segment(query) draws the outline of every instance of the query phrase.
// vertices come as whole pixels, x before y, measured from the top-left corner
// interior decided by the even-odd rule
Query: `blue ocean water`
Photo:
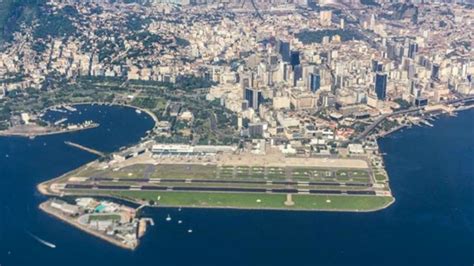
[[[0,138],[0,266],[19,265],[472,265],[474,261],[474,110],[462,112],[456,117],[443,117],[436,121],[434,127],[411,128],[380,140],[396,201],[391,207],[381,211],[370,213],[295,212],[194,209],[162,208],[145,210],[145,214],[154,218],[156,225],[150,228],[136,251],[122,250],[73,228],[39,211],[36,206],[46,199],[34,190],[37,183],[54,177],[94,159],[92,155],[65,145],[64,140],[72,141],[104,151],[112,151],[135,142],[152,126],[151,118],[125,107],[83,106],[75,119],[90,119],[101,123],[101,127],[81,132],[36,138],[32,140],[21,138]],[[55,249],[48,248],[31,237],[27,231],[57,245]],[[169,213],[173,219],[168,222],[164,219]]]

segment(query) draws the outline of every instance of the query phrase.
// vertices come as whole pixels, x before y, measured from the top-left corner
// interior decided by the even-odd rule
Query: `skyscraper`
[[[301,65],[296,65],[295,67],[294,65],[293,74],[293,86],[296,86],[298,81],[298,80],[302,79],[302,69]]]
[[[383,71],[383,63],[382,63],[375,59],[372,59],[372,72],[379,72]]]
[[[408,57],[414,59],[418,50],[418,44],[414,42],[413,42],[409,44],[408,55]]]
[[[438,64],[433,64],[431,74],[431,79],[439,79],[439,75],[440,65]]]
[[[250,88],[246,88],[245,91],[245,101],[246,99],[248,103],[248,107],[255,109],[253,110],[258,110],[258,108],[262,101],[263,100],[262,91],[257,89]]]
[[[314,73],[310,73],[308,77],[308,86],[311,92],[315,92],[320,89],[320,87],[321,79],[320,74]]]
[[[386,98],[387,80],[387,74],[385,73],[377,73],[375,79],[375,92],[379,100],[385,100]]]
[[[290,62],[293,68],[297,65],[301,64],[300,63],[300,52],[298,51],[291,51],[291,55]]]
[[[290,62],[290,46],[289,42],[284,42],[286,41],[279,40],[277,46],[278,44],[278,51],[281,56],[282,56],[282,60],[286,62]]]

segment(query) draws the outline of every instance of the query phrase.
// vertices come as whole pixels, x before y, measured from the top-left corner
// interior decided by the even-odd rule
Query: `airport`
[[[213,202],[194,200],[204,195],[226,194],[238,197],[255,196],[259,199],[269,195],[277,195],[278,201],[272,208],[291,209],[308,209],[297,204],[285,205],[285,199],[292,198],[293,203],[297,202],[299,196],[309,197],[314,196],[335,196],[351,198],[362,196],[375,199],[382,198],[393,199],[387,182],[379,180],[376,176],[380,175],[381,168],[373,165],[373,155],[359,154],[343,158],[335,156],[301,157],[285,155],[278,147],[267,145],[260,146],[261,151],[255,152],[255,145],[239,149],[234,146],[187,145],[159,144],[149,141],[113,154],[110,160],[98,160],[90,163],[63,176],[40,185],[47,194],[56,195],[106,195],[131,200],[138,203],[146,203],[147,199],[157,206],[169,206],[158,199],[163,195],[179,194],[184,200],[170,206],[213,207]],[[246,208],[250,207],[238,200],[226,207]],[[193,203],[187,204],[190,199]],[[268,208],[261,204],[263,209]],[[341,210],[351,211],[343,208]]]

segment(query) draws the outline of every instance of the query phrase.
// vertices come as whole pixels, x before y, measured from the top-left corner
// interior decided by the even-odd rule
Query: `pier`
[[[65,141],[64,143],[70,146],[86,151],[93,154],[97,155],[101,157],[105,157],[106,154],[97,150],[90,148],[84,146],[79,144],[68,141]]]

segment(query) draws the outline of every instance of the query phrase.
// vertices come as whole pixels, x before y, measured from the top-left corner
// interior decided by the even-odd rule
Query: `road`
[[[422,110],[427,106],[422,106],[424,107],[413,107],[406,110],[397,111],[390,114],[385,114],[376,119],[373,123],[366,127],[364,131],[356,137],[353,141],[357,142],[363,139],[368,136],[370,132],[376,128],[379,124],[389,117],[406,114],[409,113],[417,112]],[[441,101],[440,104],[446,104],[446,105],[458,103],[462,103],[469,102],[474,100],[474,96],[469,96],[471,97],[467,97],[460,99],[451,100],[445,101]]]

